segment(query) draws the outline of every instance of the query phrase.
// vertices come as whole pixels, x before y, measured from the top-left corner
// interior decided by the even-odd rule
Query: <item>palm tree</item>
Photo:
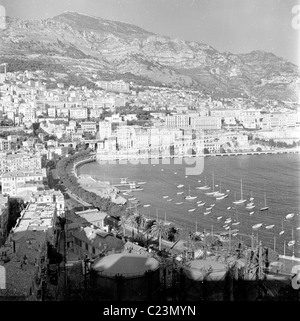
[[[159,251],[161,251],[162,236],[165,235],[166,235],[167,230],[167,226],[164,221],[159,220],[154,223],[151,228],[151,234],[156,237],[158,237],[159,241]]]

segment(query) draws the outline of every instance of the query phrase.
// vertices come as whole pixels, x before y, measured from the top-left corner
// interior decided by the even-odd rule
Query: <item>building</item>
[[[46,168],[30,171],[20,171],[8,172],[1,175],[0,179],[2,190],[2,194],[6,194],[10,196],[17,196],[24,190],[22,189],[27,189],[33,191],[37,191],[38,187],[41,187],[36,184],[29,186],[28,183],[39,183],[41,184],[47,181]]]
[[[23,152],[19,153],[11,153],[13,154],[4,153],[0,154],[0,173],[3,173],[22,170],[32,170],[41,169],[42,165],[41,162],[41,156],[38,154],[31,154]]]
[[[111,137],[112,133],[112,127],[111,122],[105,121],[100,121],[99,124],[99,139],[101,140],[106,139]]]
[[[81,125],[81,129],[82,129],[84,133],[96,134],[97,130],[97,127],[95,122],[83,122],[79,125]]]
[[[33,202],[36,204],[41,204],[45,203],[50,204],[54,204],[56,211],[57,216],[61,216],[64,217],[65,213],[65,201],[64,196],[61,191],[57,191],[52,189],[51,190],[47,190],[39,191],[33,194],[31,198],[31,202]]]
[[[5,240],[7,235],[7,228],[9,209],[9,201],[8,197],[1,195],[0,196],[0,247]]]
[[[86,225],[92,225],[103,229],[105,226],[105,220],[107,216],[108,215],[104,212],[101,212],[97,209],[88,209],[88,210],[76,212],[74,213],[84,219],[86,222],[85,226]]]
[[[96,83],[99,87],[107,91],[124,92],[129,92],[129,84],[124,82],[123,80],[118,80],[120,81],[100,81]]]
[[[112,234],[105,231],[101,229],[88,226],[84,227],[80,226],[80,227],[68,231],[69,243],[69,250],[75,253],[78,257],[82,259],[86,257],[86,255],[90,257],[95,257],[102,254],[106,253],[110,253],[119,252],[123,249],[124,245],[123,241]]]

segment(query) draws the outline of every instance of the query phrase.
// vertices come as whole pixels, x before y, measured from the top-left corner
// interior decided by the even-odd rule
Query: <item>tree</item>
[[[164,221],[158,220],[160,221],[156,221],[151,228],[151,233],[154,237],[158,237],[159,241],[159,251],[161,251],[161,247],[162,239],[163,235],[166,235],[167,227]]]

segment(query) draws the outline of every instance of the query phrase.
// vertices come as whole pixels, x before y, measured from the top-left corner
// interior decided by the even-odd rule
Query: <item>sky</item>
[[[208,44],[222,52],[228,51],[236,54],[250,52],[254,50],[262,50],[273,53],[294,63],[300,65],[300,0],[0,0],[0,5],[5,6],[7,16],[25,19],[47,19],[67,11],[73,11],[112,20],[120,21],[133,24],[152,32],[163,35]]]

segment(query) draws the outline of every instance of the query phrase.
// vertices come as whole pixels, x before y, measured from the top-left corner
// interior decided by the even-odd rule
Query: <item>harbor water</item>
[[[177,226],[195,231],[212,230],[216,232],[225,231],[225,220],[231,218],[232,222],[240,222],[239,224],[231,225],[231,229],[239,229],[238,234],[246,243],[252,233],[267,246],[274,248],[280,254],[300,256],[300,222],[300,185],[299,187],[300,169],[299,154],[285,154],[281,155],[254,155],[223,157],[205,157],[203,172],[197,175],[187,175],[186,168],[193,167],[190,160],[184,160],[179,164],[174,164],[174,159],[170,159],[170,164],[162,164],[162,160],[155,164],[149,160],[146,164],[137,163],[117,164],[110,164],[88,163],[78,168],[78,174],[90,175],[98,180],[109,181],[111,185],[120,185],[120,178],[125,178],[129,181],[147,182],[140,186],[145,190],[131,192],[131,194],[142,202],[139,209],[146,217],[164,219],[170,222],[174,222]],[[211,192],[213,189],[229,195],[225,199],[218,200],[213,196],[206,195],[207,192]],[[255,207],[251,211],[245,207],[249,201],[252,196]],[[246,203],[235,205],[233,201],[241,199],[241,192]],[[208,190],[195,189],[206,184],[212,188]],[[287,246],[291,240],[295,240],[295,246]],[[254,224],[263,224],[257,229],[253,229]],[[206,203],[202,206],[198,206],[200,200]],[[264,211],[259,210],[267,205],[268,209]],[[193,197],[189,200],[184,198],[188,195]],[[211,210],[206,210],[214,204]],[[287,218],[287,214],[294,214]],[[178,185],[184,185],[181,189]]]

